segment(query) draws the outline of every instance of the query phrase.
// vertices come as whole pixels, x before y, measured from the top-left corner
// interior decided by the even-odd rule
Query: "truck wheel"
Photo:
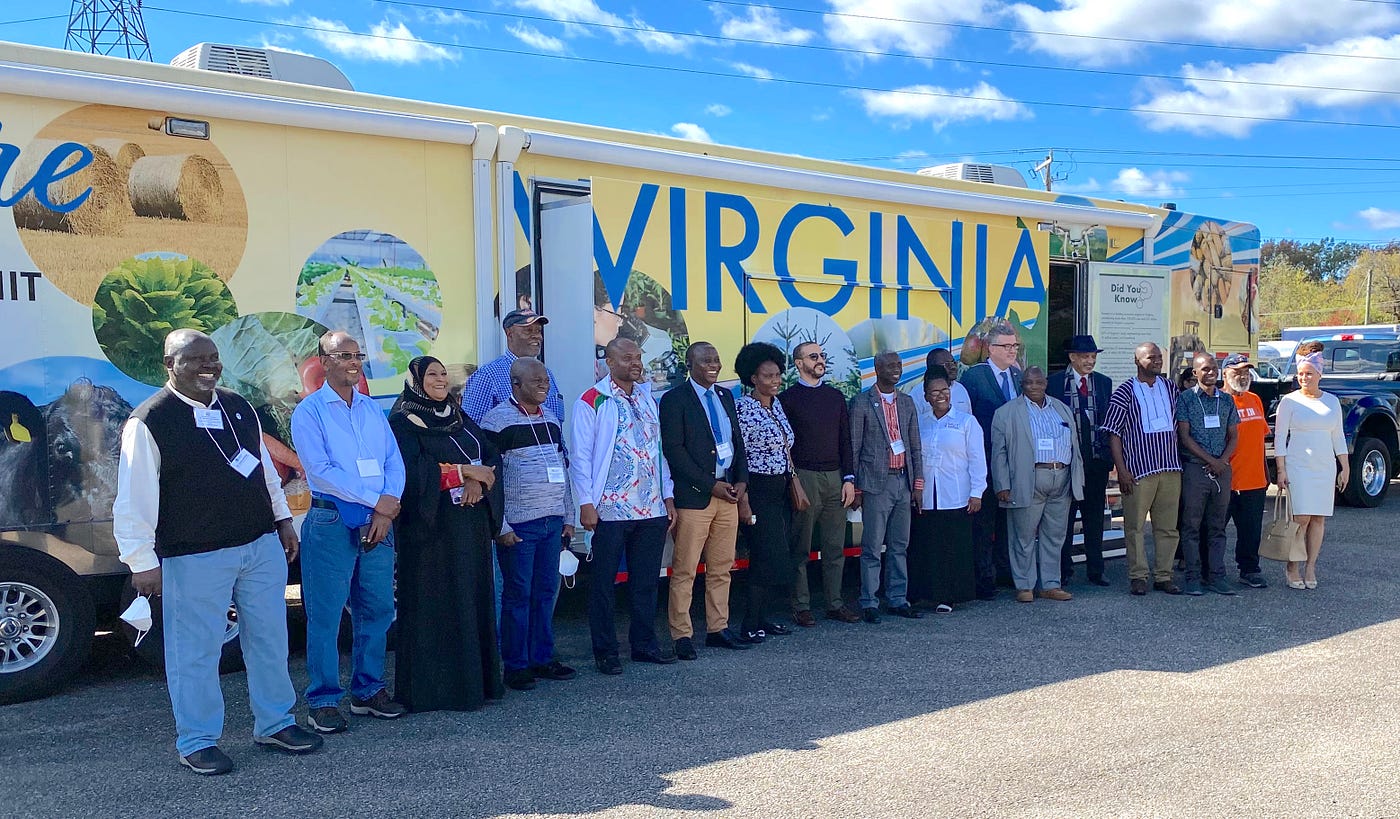
[[[67,682],[87,658],[95,629],[95,611],[84,581],[65,566],[46,556],[24,548],[0,546],[0,705],[44,697]]]
[[[1373,438],[1362,438],[1356,442],[1352,457],[1350,481],[1343,495],[1345,502],[1353,507],[1371,508],[1381,505],[1388,491],[1391,471],[1390,452],[1382,442]]]
[[[132,644],[135,655],[156,669],[164,670],[164,651],[162,598],[157,596],[150,599],[154,625],[137,646],[135,642],[137,633],[135,629],[123,621],[121,625],[124,634]],[[244,665],[239,638],[239,627],[236,610],[230,605],[219,666],[220,674],[231,673],[242,670]],[[123,612],[137,595],[128,581],[122,595],[121,604]]]

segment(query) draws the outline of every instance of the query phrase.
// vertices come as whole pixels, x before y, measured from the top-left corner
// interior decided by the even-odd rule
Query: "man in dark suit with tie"
[[[1100,586],[1111,585],[1104,579],[1103,538],[1104,513],[1109,472],[1113,469],[1112,455],[1105,434],[1098,428],[1107,412],[1113,386],[1110,378],[1094,371],[1099,350],[1091,335],[1073,335],[1066,344],[1071,368],[1050,376],[1047,394],[1061,400],[1070,407],[1075,423],[1084,469],[1083,500],[1073,503],[1061,555],[1061,582],[1068,585],[1074,574],[1071,550],[1076,512],[1081,516],[1088,582]]]
[[[986,453],[990,459],[992,419],[997,409],[1020,395],[1021,370],[1016,364],[1022,347],[1014,328],[1007,322],[996,326],[988,333],[989,359],[970,368],[958,380],[968,391],[974,415],[983,429]],[[1001,509],[989,484],[984,496],[981,509],[973,518],[973,535],[977,597],[982,600],[995,599],[997,581],[1010,582],[1011,577],[1005,509]]]
[[[715,386],[722,366],[716,347],[706,342],[696,342],[687,349],[686,360],[690,376],[686,383],[667,392],[660,401],[661,446],[673,478],[677,518],[668,611],[670,629],[679,660],[696,660],[690,609],[698,563],[703,558],[706,565],[705,583],[707,646],[731,649],[746,649],[751,647],[728,629],[731,568],[734,562],[739,521],[737,502],[746,489],[748,472],[734,399],[730,390]]]

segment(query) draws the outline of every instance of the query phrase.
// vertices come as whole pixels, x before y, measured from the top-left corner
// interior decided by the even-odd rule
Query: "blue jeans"
[[[553,659],[554,641],[552,622],[556,594],[563,521],[562,516],[550,516],[511,525],[520,542],[510,547],[498,547],[505,584],[502,592],[501,649],[506,672],[546,665]]]
[[[309,682],[305,695],[309,708],[336,707],[346,692],[340,685],[338,637],[342,613],[349,602],[353,627],[351,695],[364,701],[387,687],[384,680],[387,632],[395,617],[393,529],[379,545],[367,551],[360,545],[358,532],[343,525],[337,511],[313,506],[303,521],[301,543],[302,594],[307,620],[307,666]]]
[[[182,757],[217,744],[223,731],[224,706],[219,677],[219,665],[230,602],[237,607],[240,643],[247,668],[247,679],[255,736],[269,736],[295,723],[291,711],[297,698],[287,668],[288,643],[285,596],[288,566],[278,537],[274,532],[244,545],[198,554],[166,558],[162,563],[162,615],[167,682],[177,729],[176,749]]]

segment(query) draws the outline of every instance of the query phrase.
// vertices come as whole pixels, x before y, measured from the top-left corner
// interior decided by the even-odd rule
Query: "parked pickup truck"
[[[1321,389],[1336,395],[1344,414],[1344,432],[1351,455],[1351,482],[1340,498],[1349,505],[1374,508],[1382,502],[1400,463],[1400,338],[1341,334],[1322,339],[1324,365]],[[1264,402],[1271,429],[1279,397],[1296,388],[1296,361],[1288,360],[1279,379],[1258,378],[1252,388]]]

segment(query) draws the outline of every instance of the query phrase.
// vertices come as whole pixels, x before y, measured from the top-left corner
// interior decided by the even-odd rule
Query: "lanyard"
[[[513,397],[509,400],[522,414],[529,422],[528,426],[536,446],[540,448],[545,448],[545,443],[540,440],[536,431],[536,425],[532,419],[537,417],[544,421],[544,414],[542,410],[535,416],[530,415]],[[554,441],[546,425],[546,440],[554,446],[548,449],[552,465],[561,466],[558,456],[558,443]]]
[[[467,454],[455,438],[449,435],[448,439],[468,461],[470,465],[475,465],[482,460],[481,456],[483,452],[480,441],[468,430],[464,426],[462,431],[466,433],[475,442],[478,453],[478,458],[473,458]]]
[[[1214,399],[1213,409],[1215,410],[1214,414],[1219,417],[1219,408],[1220,396],[1218,388],[1213,397]],[[1205,415],[1203,400],[1201,398],[1201,390],[1195,390],[1199,406],[1200,406],[1203,416]]]
[[[228,428],[235,442],[235,454],[234,458],[230,458],[221,445],[213,435],[211,430],[206,427],[205,431],[218,450],[225,461],[231,466],[238,453],[243,450],[237,434],[236,428],[232,425],[232,420],[216,396],[214,403],[209,409],[217,407],[228,426]]]

